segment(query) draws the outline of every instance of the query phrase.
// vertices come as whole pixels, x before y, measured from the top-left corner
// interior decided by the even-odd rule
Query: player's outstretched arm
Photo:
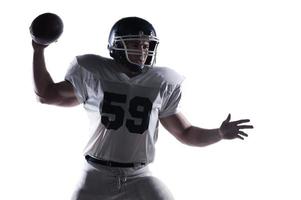
[[[254,127],[251,125],[240,125],[244,123],[251,121],[247,119],[235,121],[230,122],[231,115],[229,114],[226,120],[221,124],[220,128],[214,129],[205,129],[194,126],[192,126],[182,113],[178,113],[173,115],[160,119],[161,124],[173,135],[180,141],[185,144],[193,146],[200,146],[200,147],[209,145],[217,142],[223,139],[234,139],[236,138],[243,139],[243,137],[249,136],[240,129],[249,129]]]
[[[40,102],[53,105],[64,106],[74,106],[79,104],[74,91],[72,84],[66,81],[63,81],[55,84],[47,70],[45,62],[44,51],[47,46],[38,44],[32,41],[33,51],[34,49],[33,58],[33,76],[34,80],[35,92]]]

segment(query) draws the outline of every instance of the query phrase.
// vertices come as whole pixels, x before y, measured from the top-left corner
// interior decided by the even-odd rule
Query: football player
[[[74,106],[82,104],[91,118],[92,126],[92,131],[90,139],[85,149],[86,168],[78,189],[72,197],[77,200],[116,199],[133,199],[166,200],[173,199],[171,194],[161,181],[151,175],[147,165],[154,161],[155,149],[155,144],[157,140],[159,122],[174,136],[184,144],[196,146],[206,146],[225,139],[243,139],[248,135],[242,130],[254,128],[250,125],[244,125],[250,120],[246,119],[231,122],[229,115],[219,128],[213,129],[204,129],[192,125],[177,108],[181,98],[181,84],[184,77],[169,68],[154,66],[159,42],[154,27],[146,20],[136,17],[127,17],[116,22],[110,31],[108,46],[111,58],[107,58],[96,55],[88,54],[75,57],[63,81],[55,83],[48,72],[45,64],[44,53],[45,46],[33,42],[34,55],[33,60],[33,66],[35,89],[39,102],[59,106]]]

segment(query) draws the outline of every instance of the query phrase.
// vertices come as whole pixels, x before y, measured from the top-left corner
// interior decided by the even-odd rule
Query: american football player
[[[91,118],[91,137],[86,146],[84,155],[87,162],[82,180],[72,199],[79,200],[111,200],[124,199],[170,200],[174,197],[160,180],[152,176],[148,168],[148,164],[153,162],[155,154],[155,145],[157,140],[159,122],[176,138],[184,144],[203,147],[225,139],[243,139],[248,135],[241,129],[251,129],[253,125],[244,125],[250,120],[246,119],[235,121],[231,121],[230,113],[224,122],[217,129],[205,129],[192,125],[180,111],[178,107],[181,97],[181,84],[183,80],[182,76],[170,68],[155,66],[157,49],[159,42],[155,29],[148,21],[138,17],[127,17],[121,19],[114,24],[109,35],[108,48],[111,58],[90,54],[76,56],[71,65],[63,81],[55,83],[47,70],[44,55],[44,51],[47,46],[32,42],[34,51],[33,58],[33,71],[36,95],[41,103],[62,106],[75,106],[81,103]]]

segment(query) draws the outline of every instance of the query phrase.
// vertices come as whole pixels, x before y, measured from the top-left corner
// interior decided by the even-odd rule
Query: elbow
[[[69,107],[75,106],[79,104],[79,101],[77,99],[73,98],[65,99],[63,101],[63,99],[56,96],[50,96],[52,95],[44,96],[40,95],[36,93],[36,98],[38,102],[42,104],[58,106]]]
[[[44,95],[39,94],[36,92],[35,91],[36,96],[36,100],[40,103],[42,104],[46,104],[50,105],[53,104],[53,101],[51,100],[52,99]]]
[[[192,142],[189,136],[190,132],[190,128],[191,130],[192,126],[189,127],[188,127],[184,129],[180,132],[176,133],[178,134],[173,134],[176,136],[177,140],[181,142],[183,144],[191,146],[194,146],[193,141]]]
[[[40,96],[36,95],[36,100],[37,98],[38,103],[45,104],[50,104],[48,100],[47,99]]]

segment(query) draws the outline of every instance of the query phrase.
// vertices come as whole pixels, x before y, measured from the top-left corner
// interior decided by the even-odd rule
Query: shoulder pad
[[[153,70],[155,74],[163,79],[162,81],[167,82],[169,84],[176,85],[180,85],[183,81],[185,78],[185,77],[179,74],[179,73],[172,69],[165,67],[154,67]]]
[[[86,55],[81,55],[76,57],[77,59],[78,64],[82,66],[83,67],[91,65],[95,66],[96,65],[104,61],[104,58],[100,56],[92,54],[84,54]]]

